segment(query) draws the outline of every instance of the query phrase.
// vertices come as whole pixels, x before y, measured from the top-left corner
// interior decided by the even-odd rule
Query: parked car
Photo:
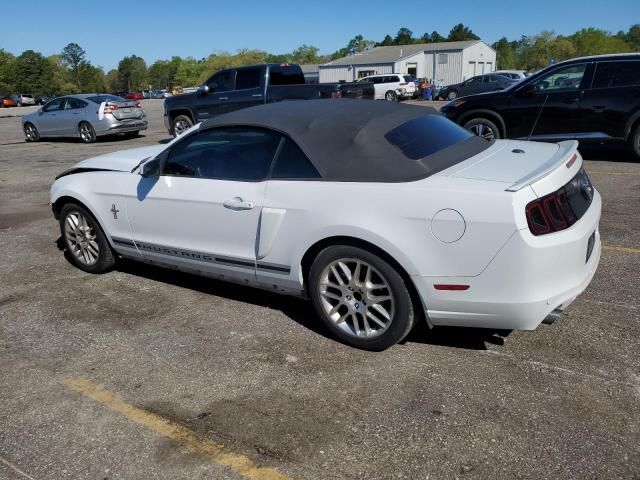
[[[44,137],[78,137],[85,143],[92,143],[100,136],[112,135],[120,133],[124,133],[127,137],[136,137],[140,131],[147,128],[146,115],[139,102],[125,100],[120,97],[106,94],[82,94],[54,98],[38,111],[22,117],[22,124],[26,140],[35,142]]]
[[[626,143],[640,160],[640,54],[593,56],[568,60],[548,67],[505,91],[460,98],[443,106],[442,111],[447,117],[487,138],[515,138],[548,141],[575,139],[581,142],[607,142]]]
[[[150,98],[155,99],[161,99],[165,98],[165,94],[166,90],[152,90],[150,93]]]
[[[25,94],[19,94],[15,96],[14,95],[13,99],[17,105],[18,106],[25,106],[34,105],[36,104],[35,99],[33,95]]]
[[[492,73],[504,76],[513,80],[522,80],[530,76],[530,73],[524,70],[499,70]]]
[[[280,102],[237,111],[207,120],[166,145],[149,146],[88,159],[57,176],[50,198],[69,260],[84,272],[101,273],[112,268],[118,256],[301,297],[309,297],[326,327],[345,342],[363,349],[382,350],[402,340],[417,322],[427,320],[430,324],[532,330],[542,322],[552,322],[588,286],[600,259],[599,220],[602,200],[589,181],[575,141],[558,144],[482,140],[429,108],[386,102],[345,100]]]
[[[288,64],[264,64],[219,71],[211,77],[194,93],[176,95],[165,100],[164,124],[171,135],[177,136],[183,133],[194,124],[223,113],[267,103],[301,99],[342,98],[372,99],[374,95],[372,83],[340,83],[306,84],[302,70],[298,65]]]
[[[472,77],[458,84],[448,86],[440,90],[438,94],[440,98],[452,100],[461,96],[473,95],[475,94],[495,91],[507,88],[517,82],[515,80],[493,73]]]
[[[5,108],[14,107],[18,106],[14,99],[9,96],[5,96],[0,104],[0,107]]]
[[[143,94],[139,92],[134,92],[127,94],[125,98],[129,100],[142,100],[145,98]]]
[[[374,84],[375,94],[375,99],[380,100],[395,101],[413,98],[418,94],[419,89],[416,87],[415,80],[411,75],[394,74],[374,75],[364,77],[358,80],[360,82],[369,82]]]
[[[35,97],[35,104],[38,105],[43,105],[47,103],[51,98],[52,97],[41,95],[39,95]]]

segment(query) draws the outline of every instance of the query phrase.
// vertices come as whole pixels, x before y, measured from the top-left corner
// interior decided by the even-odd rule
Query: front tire
[[[464,123],[464,127],[473,133],[477,136],[481,137],[487,140],[493,140],[501,138],[500,131],[496,124],[490,120],[483,118],[475,118]]]
[[[397,102],[398,100],[398,96],[396,92],[391,90],[389,91],[387,91],[385,95],[385,100],[388,101],[393,102]]]
[[[78,129],[81,141],[84,143],[94,143],[97,137],[94,129],[90,123],[86,122],[80,122]]]
[[[640,161],[640,123],[638,123],[633,130],[630,135],[628,140],[629,148],[634,155],[636,161]]]
[[[103,273],[111,269],[115,263],[115,258],[112,251],[100,226],[91,213],[81,206],[75,203],[67,203],[62,208],[60,214],[60,226],[61,234],[69,259],[74,266],[88,273]]]
[[[351,246],[331,246],[321,251],[312,264],[309,275],[309,291],[315,310],[325,324],[338,338],[355,347],[376,351],[383,350],[401,341],[409,332],[413,326],[415,317],[412,299],[405,281],[396,269],[380,257],[364,249]]]
[[[449,92],[448,91],[447,98],[449,100],[455,100],[459,95],[457,91],[453,90]]]
[[[189,116],[185,115],[178,115],[173,121],[172,125],[172,129],[174,137],[177,137],[181,135],[186,131],[193,126],[193,122]]]
[[[36,126],[29,122],[26,122],[23,128],[25,136],[25,140],[28,142],[36,142],[40,140],[40,136]]]

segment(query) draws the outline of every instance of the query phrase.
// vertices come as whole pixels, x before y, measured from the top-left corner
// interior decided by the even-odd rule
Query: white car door
[[[144,257],[159,262],[233,278],[255,280],[256,246],[259,220],[265,193],[266,181],[271,163],[281,138],[279,133],[248,127],[234,127],[199,131],[174,144],[165,155],[164,165],[160,176],[139,179],[137,197],[127,198],[126,209],[136,245]]]

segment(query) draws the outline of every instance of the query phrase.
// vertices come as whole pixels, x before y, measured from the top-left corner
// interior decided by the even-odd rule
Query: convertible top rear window
[[[406,157],[415,160],[423,159],[446,148],[469,139],[474,134],[439,115],[427,115],[409,120],[385,134],[386,140],[395,147],[399,148]]]

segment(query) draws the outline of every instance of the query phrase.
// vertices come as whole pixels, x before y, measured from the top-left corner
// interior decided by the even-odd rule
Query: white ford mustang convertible
[[[319,317],[338,338],[360,348],[380,350],[399,342],[421,318],[429,324],[528,330],[555,319],[589,284],[600,258],[599,221],[602,203],[584,170],[576,142],[549,144],[502,140],[490,141],[474,136],[429,108],[381,102],[317,100],[271,104],[225,114],[200,124],[168,144],[141,148],[90,158],[58,176],[51,190],[51,201],[70,260],[80,269],[94,273],[106,272],[122,257],[311,299]]]

